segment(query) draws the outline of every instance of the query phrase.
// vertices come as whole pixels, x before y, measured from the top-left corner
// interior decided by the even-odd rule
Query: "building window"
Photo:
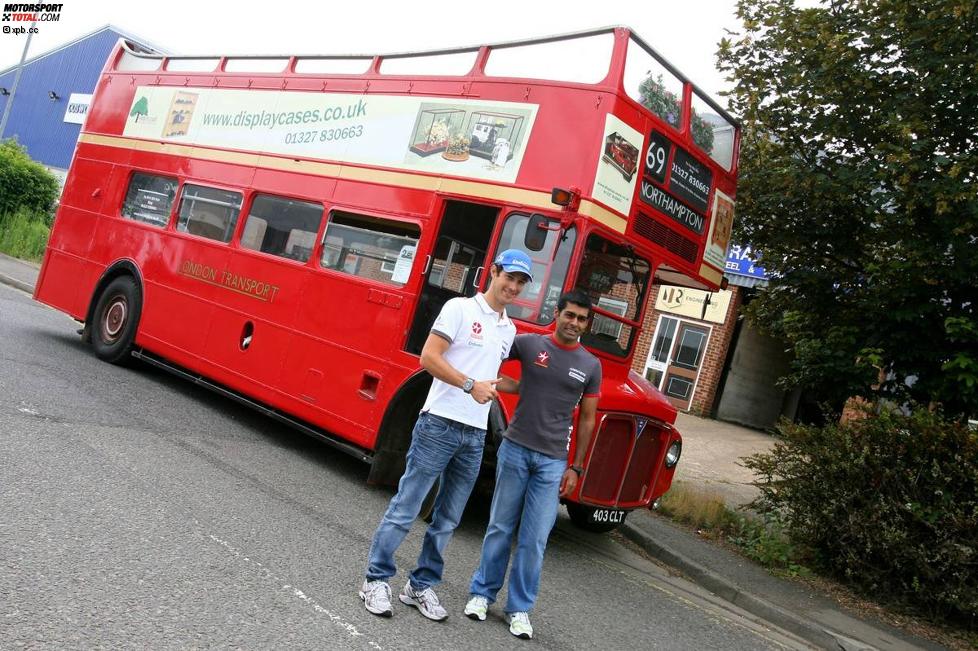
[[[241,245],[246,248],[302,262],[307,261],[312,254],[324,209],[320,204],[268,195],[259,195],[253,200],[241,238]]]
[[[673,363],[677,366],[693,370],[698,368],[706,337],[706,333],[687,328],[683,332],[676,354],[675,359]]]
[[[325,234],[321,263],[322,267],[381,282],[401,286],[407,282],[412,269],[420,233],[419,227],[415,224],[337,211],[332,213]]]
[[[176,179],[140,173],[134,173],[131,179],[123,205],[121,213],[124,217],[162,228],[168,223],[178,184]]]
[[[688,379],[670,375],[666,384],[665,392],[668,396],[682,400],[688,400],[694,383]]]
[[[660,387],[669,359],[679,321],[674,318],[663,316],[660,320],[646,365],[645,374],[646,378],[656,386]]]
[[[177,230],[206,238],[228,243],[236,225],[242,203],[242,193],[195,185],[185,184],[181,200]]]

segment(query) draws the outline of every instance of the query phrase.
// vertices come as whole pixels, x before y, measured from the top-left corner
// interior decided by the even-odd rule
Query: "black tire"
[[[109,283],[99,296],[92,318],[91,329],[91,339],[95,354],[99,359],[113,364],[124,365],[132,364],[131,354],[141,312],[142,298],[140,288],[132,276],[124,275],[116,278]]]
[[[566,506],[572,523],[579,528],[588,531],[596,533],[606,533],[614,530],[622,524],[627,516],[627,513],[622,513],[621,522],[595,522],[593,519],[593,513],[599,508],[575,503],[567,503]]]

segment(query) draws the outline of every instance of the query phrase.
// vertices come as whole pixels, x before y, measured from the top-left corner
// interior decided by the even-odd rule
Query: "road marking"
[[[270,571],[260,562],[250,558],[226,541],[216,536],[208,534],[210,539],[223,547],[238,559],[257,567],[266,578],[281,585],[281,589],[288,591],[296,598],[313,608],[316,612],[329,618],[333,624],[347,632],[353,638],[364,637],[364,633],[360,632],[353,624],[321,605],[298,588],[287,583]],[[364,640],[371,648],[382,651],[382,647],[372,640]]]
[[[39,416],[40,412],[36,406],[31,403],[27,401],[21,400],[19,405],[17,409],[18,412],[31,416]]]

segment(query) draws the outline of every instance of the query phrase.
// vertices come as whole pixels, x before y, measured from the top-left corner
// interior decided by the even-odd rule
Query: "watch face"
[[[464,382],[462,387],[463,391],[467,393],[471,391],[475,383],[473,379],[469,378]]]

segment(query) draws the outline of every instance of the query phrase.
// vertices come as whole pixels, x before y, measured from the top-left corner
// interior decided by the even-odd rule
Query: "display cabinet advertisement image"
[[[418,110],[408,148],[407,162],[415,161],[424,167],[437,167],[446,171],[453,169],[462,174],[467,174],[466,170],[480,169],[485,172],[496,173],[519,167],[535,113],[535,105],[457,102],[453,103],[423,103]]]

